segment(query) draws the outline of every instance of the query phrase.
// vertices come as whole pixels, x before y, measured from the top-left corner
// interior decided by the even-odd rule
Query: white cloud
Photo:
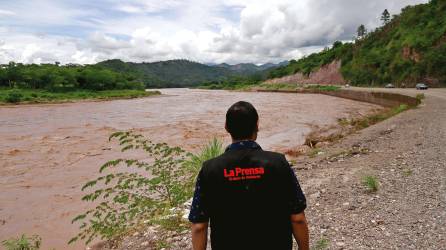
[[[0,17],[3,16],[12,16],[16,15],[16,13],[12,11],[0,9]]]
[[[337,40],[350,40],[359,24],[364,24],[371,30],[380,24],[379,15],[386,7],[393,14],[399,13],[400,9],[406,5],[426,2],[427,0],[275,0],[268,1],[264,0],[168,0],[162,1],[148,0],[130,0],[117,2],[109,0],[81,4],[71,1],[60,1],[56,3],[48,0],[32,1],[19,0],[6,3],[0,10],[0,20],[3,25],[0,29],[0,64],[13,60],[28,63],[50,62],[59,61],[63,63],[93,63],[104,59],[118,58],[129,61],[153,61],[182,58],[205,62],[226,62],[231,63],[246,62],[265,63],[298,58],[318,50]]]
[[[132,1],[128,1],[125,3],[121,3],[116,6],[116,9],[120,11],[131,13],[155,13],[171,9],[173,9],[180,6],[182,2],[178,0],[165,0],[161,1],[153,0],[130,0]]]

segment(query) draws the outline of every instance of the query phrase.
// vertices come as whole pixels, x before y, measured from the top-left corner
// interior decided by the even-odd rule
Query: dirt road
[[[134,129],[155,141],[162,141],[194,151],[215,136],[230,141],[224,130],[224,115],[227,108],[233,103],[240,100],[250,101],[258,108],[261,118],[259,141],[266,148],[284,152],[289,148],[302,144],[306,135],[316,126],[322,127],[337,124],[337,118],[362,115],[380,108],[377,106],[338,98],[315,95],[282,94],[276,93],[250,93],[178,89],[162,90],[163,96],[138,99],[103,102],[85,102],[49,105],[33,105],[0,107],[0,241],[23,233],[43,236],[43,249],[83,249],[83,244],[66,246],[66,242],[78,231],[78,225],[71,225],[71,219],[88,208],[87,204],[81,201],[82,193],[79,187],[98,175],[98,167],[105,162],[121,156],[117,146],[108,142],[108,135],[117,130]],[[145,156],[135,155],[136,158]]]
[[[313,246],[323,239],[328,240],[328,249],[446,249],[446,89],[434,89],[424,92],[427,98],[419,108],[408,111],[349,137],[332,147],[323,149],[323,154],[316,159],[303,159],[296,164],[297,172],[307,196],[309,207],[307,214],[311,228],[311,235]],[[362,182],[363,176],[375,176],[379,183],[379,187],[376,193],[368,192]],[[387,90],[382,89],[378,91],[388,91],[414,95],[421,92],[413,90]]]

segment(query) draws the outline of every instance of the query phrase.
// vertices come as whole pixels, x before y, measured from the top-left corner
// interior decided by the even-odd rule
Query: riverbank
[[[310,227],[311,245],[314,249],[442,249],[446,242],[446,154],[444,150],[446,146],[446,132],[443,127],[446,122],[446,89],[436,89],[423,92],[426,96],[421,105],[343,138],[335,144],[321,146],[316,154],[299,157],[294,160],[294,168],[307,197],[308,205],[306,212]],[[151,227],[140,233],[136,233],[125,239],[119,249],[157,249],[160,239],[164,239],[165,249],[190,249],[190,234],[188,230],[163,235],[162,230]],[[412,90],[395,90],[373,89],[368,91],[375,91],[397,93],[414,97],[421,92]]]
[[[91,100],[90,101],[98,100],[103,101],[107,100],[128,99],[146,97],[160,94],[160,91],[132,90],[128,89],[95,91],[91,90],[78,90],[59,92],[53,92],[45,90],[31,89],[0,89],[0,105],[25,104],[50,103],[60,103]]]

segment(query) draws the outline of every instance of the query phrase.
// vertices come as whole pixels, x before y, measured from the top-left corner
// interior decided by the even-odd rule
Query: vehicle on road
[[[428,88],[428,86],[424,83],[420,83],[416,84],[416,89],[419,90],[427,90]]]
[[[393,84],[389,83],[385,85],[385,88],[395,88],[395,86]]]

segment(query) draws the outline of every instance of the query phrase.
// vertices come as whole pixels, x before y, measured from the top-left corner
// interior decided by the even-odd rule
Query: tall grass
[[[224,151],[223,145],[221,141],[216,138],[213,138],[208,144],[203,147],[199,153],[195,154],[191,154],[189,159],[185,162],[185,166],[190,170],[197,176],[204,162],[208,160],[216,157],[222,154]]]

